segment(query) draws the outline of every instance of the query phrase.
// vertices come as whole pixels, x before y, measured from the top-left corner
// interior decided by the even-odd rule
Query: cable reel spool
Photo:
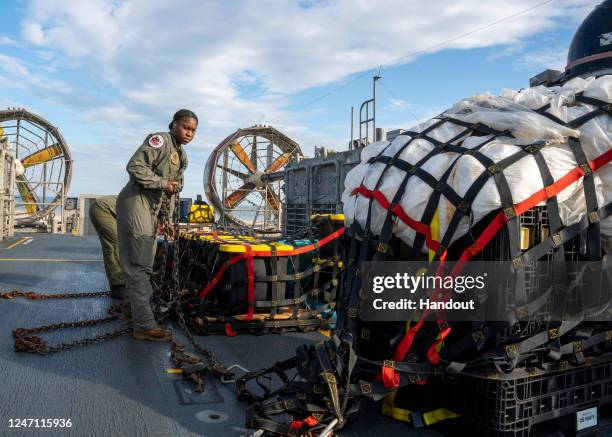
[[[6,137],[12,148],[17,159],[16,194],[15,224],[20,225],[31,224],[50,215],[61,203],[69,190],[72,174],[72,159],[69,147],[59,130],[45,119],[22,108],[18,109],[14,108],[0,111],[0,135]]]
[[[271,126],[254,126],[250,128],[239,129],[222,141],[211,154],[206,165],[204,175],[204,187],[206,195],[220,217],[222,223],[250,229],[259,234],[277,234],[281,232],[282,208],[285,196],[281,186],[285,176],[284,169],[290,163],[298,160],[302,153],[299,145],[294,141]]]

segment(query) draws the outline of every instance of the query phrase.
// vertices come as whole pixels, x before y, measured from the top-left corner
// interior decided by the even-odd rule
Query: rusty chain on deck
[[[79,339],[69,342],[64,342],[51,346],[39,336],[31,335],[41,333],[57,330],[87,327],[95,326],[111,322],[118,319],[118,315],[121,311],[121,304],[115,304],[108,309],[108,316],[102,318],[72,322],[63,322],[30,328],[18,328],[13,331],[15,351],[20,352],[39,353],[37,354],[45,355],[87,345],[101,343],[123,335],[131,331],[132,327],[124,327],[120,329],[91,337]],[[43,295],[42,299],[55,298],[55,296]],[[91,294],[102,293],[104,296],[104,292],[97,292]]]
[[[204,364],[200,358],[185,351],[185,346],[175,340],[171,352],[172,360],[183,369],[185,377],[193,379],[196,384],[196,390],[203,391],[203,375],[209,371],[216,376],[232,375],[217,359],[214,353],[197,342],[186,324],[181,304],[181,289],[179,271],[179,220],[172,221],[170,199],[164,194],[159,218],[162,226],[164,241],[173,240],[173,253],[171,281],[165,281],[168,251],[163,252],[160,261],[160,271],[156,276],[160,282],[154,284],[154,313],[159,323],[168,318],[172,310],[177,315],[179,325],[193,346],[205,357],[208,364]],[[107,333],[66,342],[50,345],[39,336],[33,335],[58,330],[97,326],[117,320],[121,311],[121,304],[115,304],[108,309],[108,316],[100,318],[73,322],[63,322],[28,328],[18,328],[13,331],[15,351],[33,353],[44,355],[82,346],[101,343],[124,335],[132,331],[132,327],[123,327]],[[64,299],[102,297],[110,295],[108,291],[51,294],[29,291],[14,291],[0,292],[0,298],[9,299],[20,297],[30,300]],[[177,192],[175,196],[174,212],[179,213],[180,199]]]
[[[197,342],[186,323],[182,307],[181,298],[182,289],[180,281],[179,270],[180,259],[179,226],[180,199],[178,195],[175,198],[174,210],[177,214],[176,220],[174,220],[173,239],[173,253],[171,279],[169,287],[169,300],[168,304],[177,316],[179,325],[190,342],[197,351],[205,357],[207,364],[203,363],[201,359],[196,355],[186,352],[183,344],[174,340],[171,350],[171,357],[174,363],[181,368],[184,377],[192,379],[196,385],[195,391],[201,392],[204,391],[204,374],[211,373],[217,377],[229,376],[231,374],[224,365],[219,362],[214,352]]]

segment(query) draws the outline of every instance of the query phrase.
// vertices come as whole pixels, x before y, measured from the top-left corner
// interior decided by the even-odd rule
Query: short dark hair
[[[184,118],[191,118],[195,119],[196,123],[199,123],[198,117],[196,115],[193,111],[186,109],[179,109],[174,115],[172,120],[169,125],[169,130],[172,130],[172,127],[173,123],[178,121]]]

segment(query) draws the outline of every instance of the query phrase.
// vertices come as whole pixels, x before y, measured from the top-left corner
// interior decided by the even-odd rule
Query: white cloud
[[[68,83],[58,80],[36,71],[37,67],[33,67],[18,58],[0,53],[0,88],[4,87],[11,88],[20,88],[37,93],[41,93],[48,97],[62,96],[71,93],[73,89]]]
[[[57,66],[62,65],[109,86],[117,96],[100,96],[86,111],[82,111],[83,101],[90,90],[80,91],[76,83],[63,91],[75,94],[81,117],[126,147],[134,147],[149,130],[164,127],[173,111],[181,107],[191,108],[201,116],[202,126],[197,142],[209,149],[234,129],[263,122],[277,126],[302,144],[310,145],[324,137],[303,126],[300,112],[286,110],[290,97],[303,90],[342,81],[353,75],[379,66],[408,62],[419,52],[439,43],[470,32],[538,4],[536,0],[441,1],[391,0],[375,2],[366,0],[304,1],[278,1],[272,0],[219,2],[148,0],[90,0],[85,5],[77,0],[29,0],[21,26],[22,38]],[[528,14],[435,48],[468,48],[515,44],[528,37],[553,28],[561,20],[575,22],[598,1],[560,0],[535,9]],[[27,80],[32,80],[36,88],[45,88],[38,75],[30,74]],[[45,74],[55,71],[49,67]]]
[[[548,69],[563,71],[565,67],[566,63],[568,47],[555,46],[523,53],[515,62],[516,66],[528,69],[534,72],[534,74],[542,71]]]
[[[13,39],[9,37],[0,35],[0,46],[16,46],[17,44],[17,42]]]

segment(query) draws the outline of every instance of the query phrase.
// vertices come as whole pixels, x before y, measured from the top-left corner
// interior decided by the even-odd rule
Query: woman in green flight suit
[[[191,111],[183,109],[176,112],[169,126],[169,131],[149,135],[127,164],[129,181],[120,193],[117,200],[117,222],[120,263],[125,275],[126,295],[129,306],[124,311],[126,318],[132,317],[135,338],[140,340],[159,341],[171,341],[172,335],[170,330],[159,326],[155,321],[150,304],[150,298],[153,290],[150,280],[156,247],[156,234],[160,210],[164,195],[170,197],[170,205],[174,204],[174,198],[182,188],[183,176],[188,160],[183,146],[194,138],[198,123],[197,116]]]

